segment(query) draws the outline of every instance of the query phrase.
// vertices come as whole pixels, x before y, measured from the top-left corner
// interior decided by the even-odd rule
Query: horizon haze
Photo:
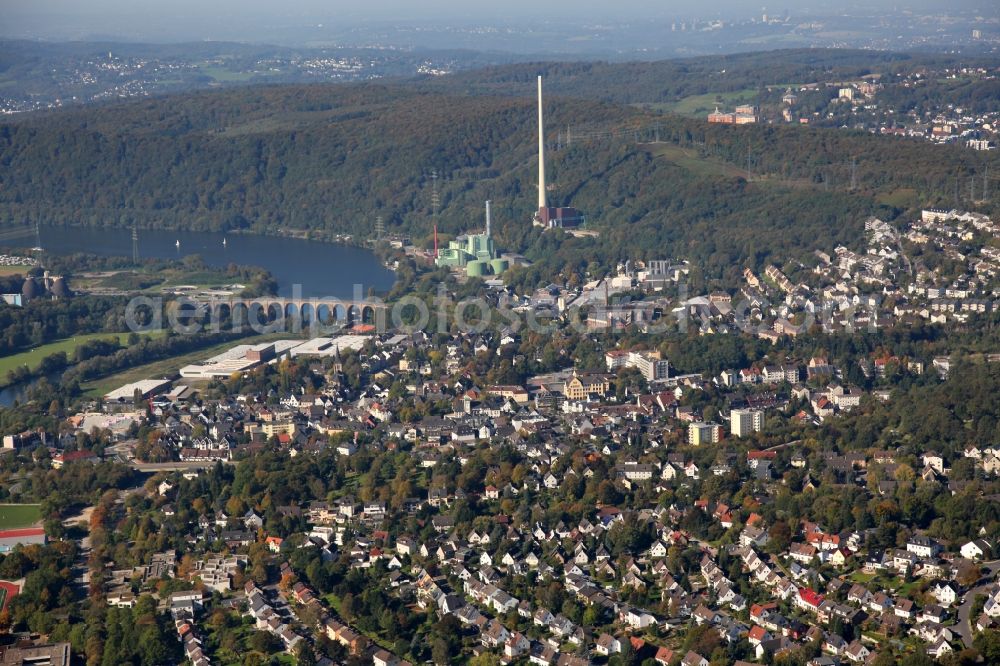
[[[65,0],[7,0],[4,4],[5,19],[0,27],[0,38],[55,41],[131,41],[161,43],[196,41],[230,41],[305,46],[361,46],[385,37],[389,46],[442,48],[440,33],[474,24],[536,33],[541,52],[566,48],[547,48],[546,34],[579,31],[571,39],[584,41],[611,31],[626,32],[611,49],[627,48],[629,30],[645,33],[656,27],[666,34],[677,29],[676,22],[703,21],[741,22],[771,20],[796,22],[800,18],[826,17],[839,22],[857,23],[857,29],[871,28],[865,23],[886,21],[882,27],[890,31],[895,27],[888,17],[922,14],[964,18],[995,28],[1000,21],[998,7],[986,0],[956,0],[945,9],[929,0],[850,2],[831,7],[820,2],[771,4],[746,0],[723,0],[708,5],[690,0],[662,3],[649,0],[632,0],[612,6],[592,0],[539,3],[517,0],[500,5],[439,0],[415,4],[401,0],[365,4],[345,1],[298,0],[287,4],[266,0],[215,0],[209,3],[184,0],[168,3],[157,0],[96,0],[83,5]],[[522,45],[508,45],[486,38],[484,47],[518,51]],[[467,48],[460,38],[457,45]]]

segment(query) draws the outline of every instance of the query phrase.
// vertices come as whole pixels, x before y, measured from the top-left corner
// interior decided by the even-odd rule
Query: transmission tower
[[[41,239],[40,232],[40,222],[36,220],[35,226],[36,246],[37,249],[42,249]]]
[[[438,173],[435,168],[431,173],[432,185],[431,201],[432,207],[432,215],[435,226],[437,223],[440,207],[440,196],[437,185],[438,177]]]
[[[132,245],[132,255],[133,263],[137,265],[139,264],[139,241],[137,225],[134,222],[131,233]]]
[[[375,228],[375,236],[377,241],[382,241],[385,231],[383,219],[381,215],[376,217]]]

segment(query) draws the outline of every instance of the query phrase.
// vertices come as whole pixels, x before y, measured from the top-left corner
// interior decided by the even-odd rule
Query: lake
[[[189,255],[200,255],[210,266],[223,267],[231,263],[261,267],[271,272],[278,283],[279,296],[293,296],[293,285],[301,285],[301,297],[334,297],[346,299],[355,296],[355,284],[361,284],[361,294],[366,296],[370,288],[381,294],[391,289],[395,281],[394,273],[387,269],[371,251],[362,248],[294,238],[243,234],[227,235],[222,233],[157,230],[139,230],[139,255],[144,258],[182,258]],[[49,253],[64,255],[80,252],[106,256],[132,256],[131,229],[78,227],[44,227],[40,228],[41,247]],[[36,244],[35,233],[3,241],[0,245],[31,248]]]

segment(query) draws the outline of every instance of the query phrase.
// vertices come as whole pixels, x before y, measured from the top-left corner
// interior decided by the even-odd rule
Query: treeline
[[[93,463],[89,462],[74,462],[57,469],[38,469],[26,479],[20,498],[24,500],[33,500],[41,503],[43,515],[47,517],[59,517],[64,510],[74,505],[96,504],[102,495],[111,490],[121,490],[137,482],[139,477],[129,466],[110,462]],[[106,439],[98,442],[88,438],[87,442],[91,448],[100,450],[107,443]]]
[[[239,338],[241,334],[231,332],[203,333],[188,335],[175,335],[168,331],[163,337],[138,336],[134,343],[123,349],[119,349],[113,353],[97,355],[82,361],[67,370],[62,379],[63,386],[79,384],[89,380],[115,373],[132,367],[183,354],[187,352]]]
[[[173,627],[168,616],[158,611],[156,599],[148,594],[140,597],[132,609],[108,608],[102,597],[96,597],[82,604],[78,602],[73,580],[77,547],[74,541],[61,541],[45,546],[32,545],[18,548],[0,559],[0,576],[12,580],[24,578],[21,591],[9,601],[7,608],[0,613],[0,625],[7,629],[44,634],[53,642],[68,641],[75,655],[85,655],[88,666],[119,666],[123,664],[138,666],[157,666],[161,664],[182,662],[181,644],[173,638]]]
[[[892,109],[899,115],[911,111],[921,114],[948,106],[960,107],[971,113],[981,113],[995,111],[1000,100],[1000,81],[995,78],[986,80],[959,79],[928,80],[917,85],[904,86],[896,85],[888,86],[878,92],[878,100],[881,106]]]
[[[0,624],[6,628],[20,629],[50,635],[60,624],[69,625],[63,619],[75,612],[76,596],[72,586],[72,569],[78,548],[74,542],[59,542],[48,546],[36,545],[21,547],[3,557],[0,561],[0,576],[9,580],[25,579],[20,592],[12,598],[5,609],[0,612]]]
[[[7,355],[30,346],[35,347],[54,341],[78,335],[126,330],[124,321],[125,299],[110,297],[87,296],[54,301],[41,299],[31,301],[23,307],[0,306],[0,355]]]

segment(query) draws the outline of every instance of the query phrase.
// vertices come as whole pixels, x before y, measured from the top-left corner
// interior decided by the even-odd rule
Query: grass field
[[[697,175],[706,176],[738,177],[746,175],[746,171],[721,160],[699,156],[695,150],[686,148],[671,144],[653,144],[650,150],[653,154]]]
[[[181,367],[206,359],[239,344],[257,344],[271,340],[288,339],[296,336],[288,333],[272,334],[248,337],[219,344],[182,355],[136,367],[82,385],[85,396],[94,397],[101,396],[126,384],[150,378],[168,377],[177,373]]]
[[[647,148],[655,156],[662,158],[695,175],[703,177],[747,178],[747,171],[741,166],[717,158],[700,155],[695,149],[662,143],[660,144],[648,144]],[[771,186],[801,189],[816,189],[821,186],[804,178],[785,178],[771,174],[752,173],[749,181],[760,187],[767,187]]]
[[[29,369],[33,370],[37,368],[43,358],[55,353],[64,352],[71,358],[78,347],[91,340],[117,338],[120,344],[124,344],[128,337],[129,333],[99,333],[78,336],[42,345],[31,350],[14,354],[0,358],[0,386],[5,383],[7,373],[15,368],[27,365]],[[153,332],[148,335],[161,336],[163,332]]]
[[[919,206],[921,200],[919,194],[915,189],[909,188],[903,188],[886,193],[880,194],[876,199],[878,203],[901,208],[914,208]]]
[[[0,267],[0,276],[4,277],[19,274],[24,274],[34,266],[28,265],[4,265]]]
[[[638,105],[660,111],[666,111],[680,115],[702,117],[715,110],[717,105],[721,111],[732,111],[731,107],[746,103],[755,103],[758,98],[758,91],[754,89],[745,89],[740,91],[728,92],[716,92],[689,96],[674,102],[652,104],[648,105],[644,104]]]
[[[40,505],[36,504],[0,504],[0,529],[15,529],[28,527],[37,523],[41,520]]]

